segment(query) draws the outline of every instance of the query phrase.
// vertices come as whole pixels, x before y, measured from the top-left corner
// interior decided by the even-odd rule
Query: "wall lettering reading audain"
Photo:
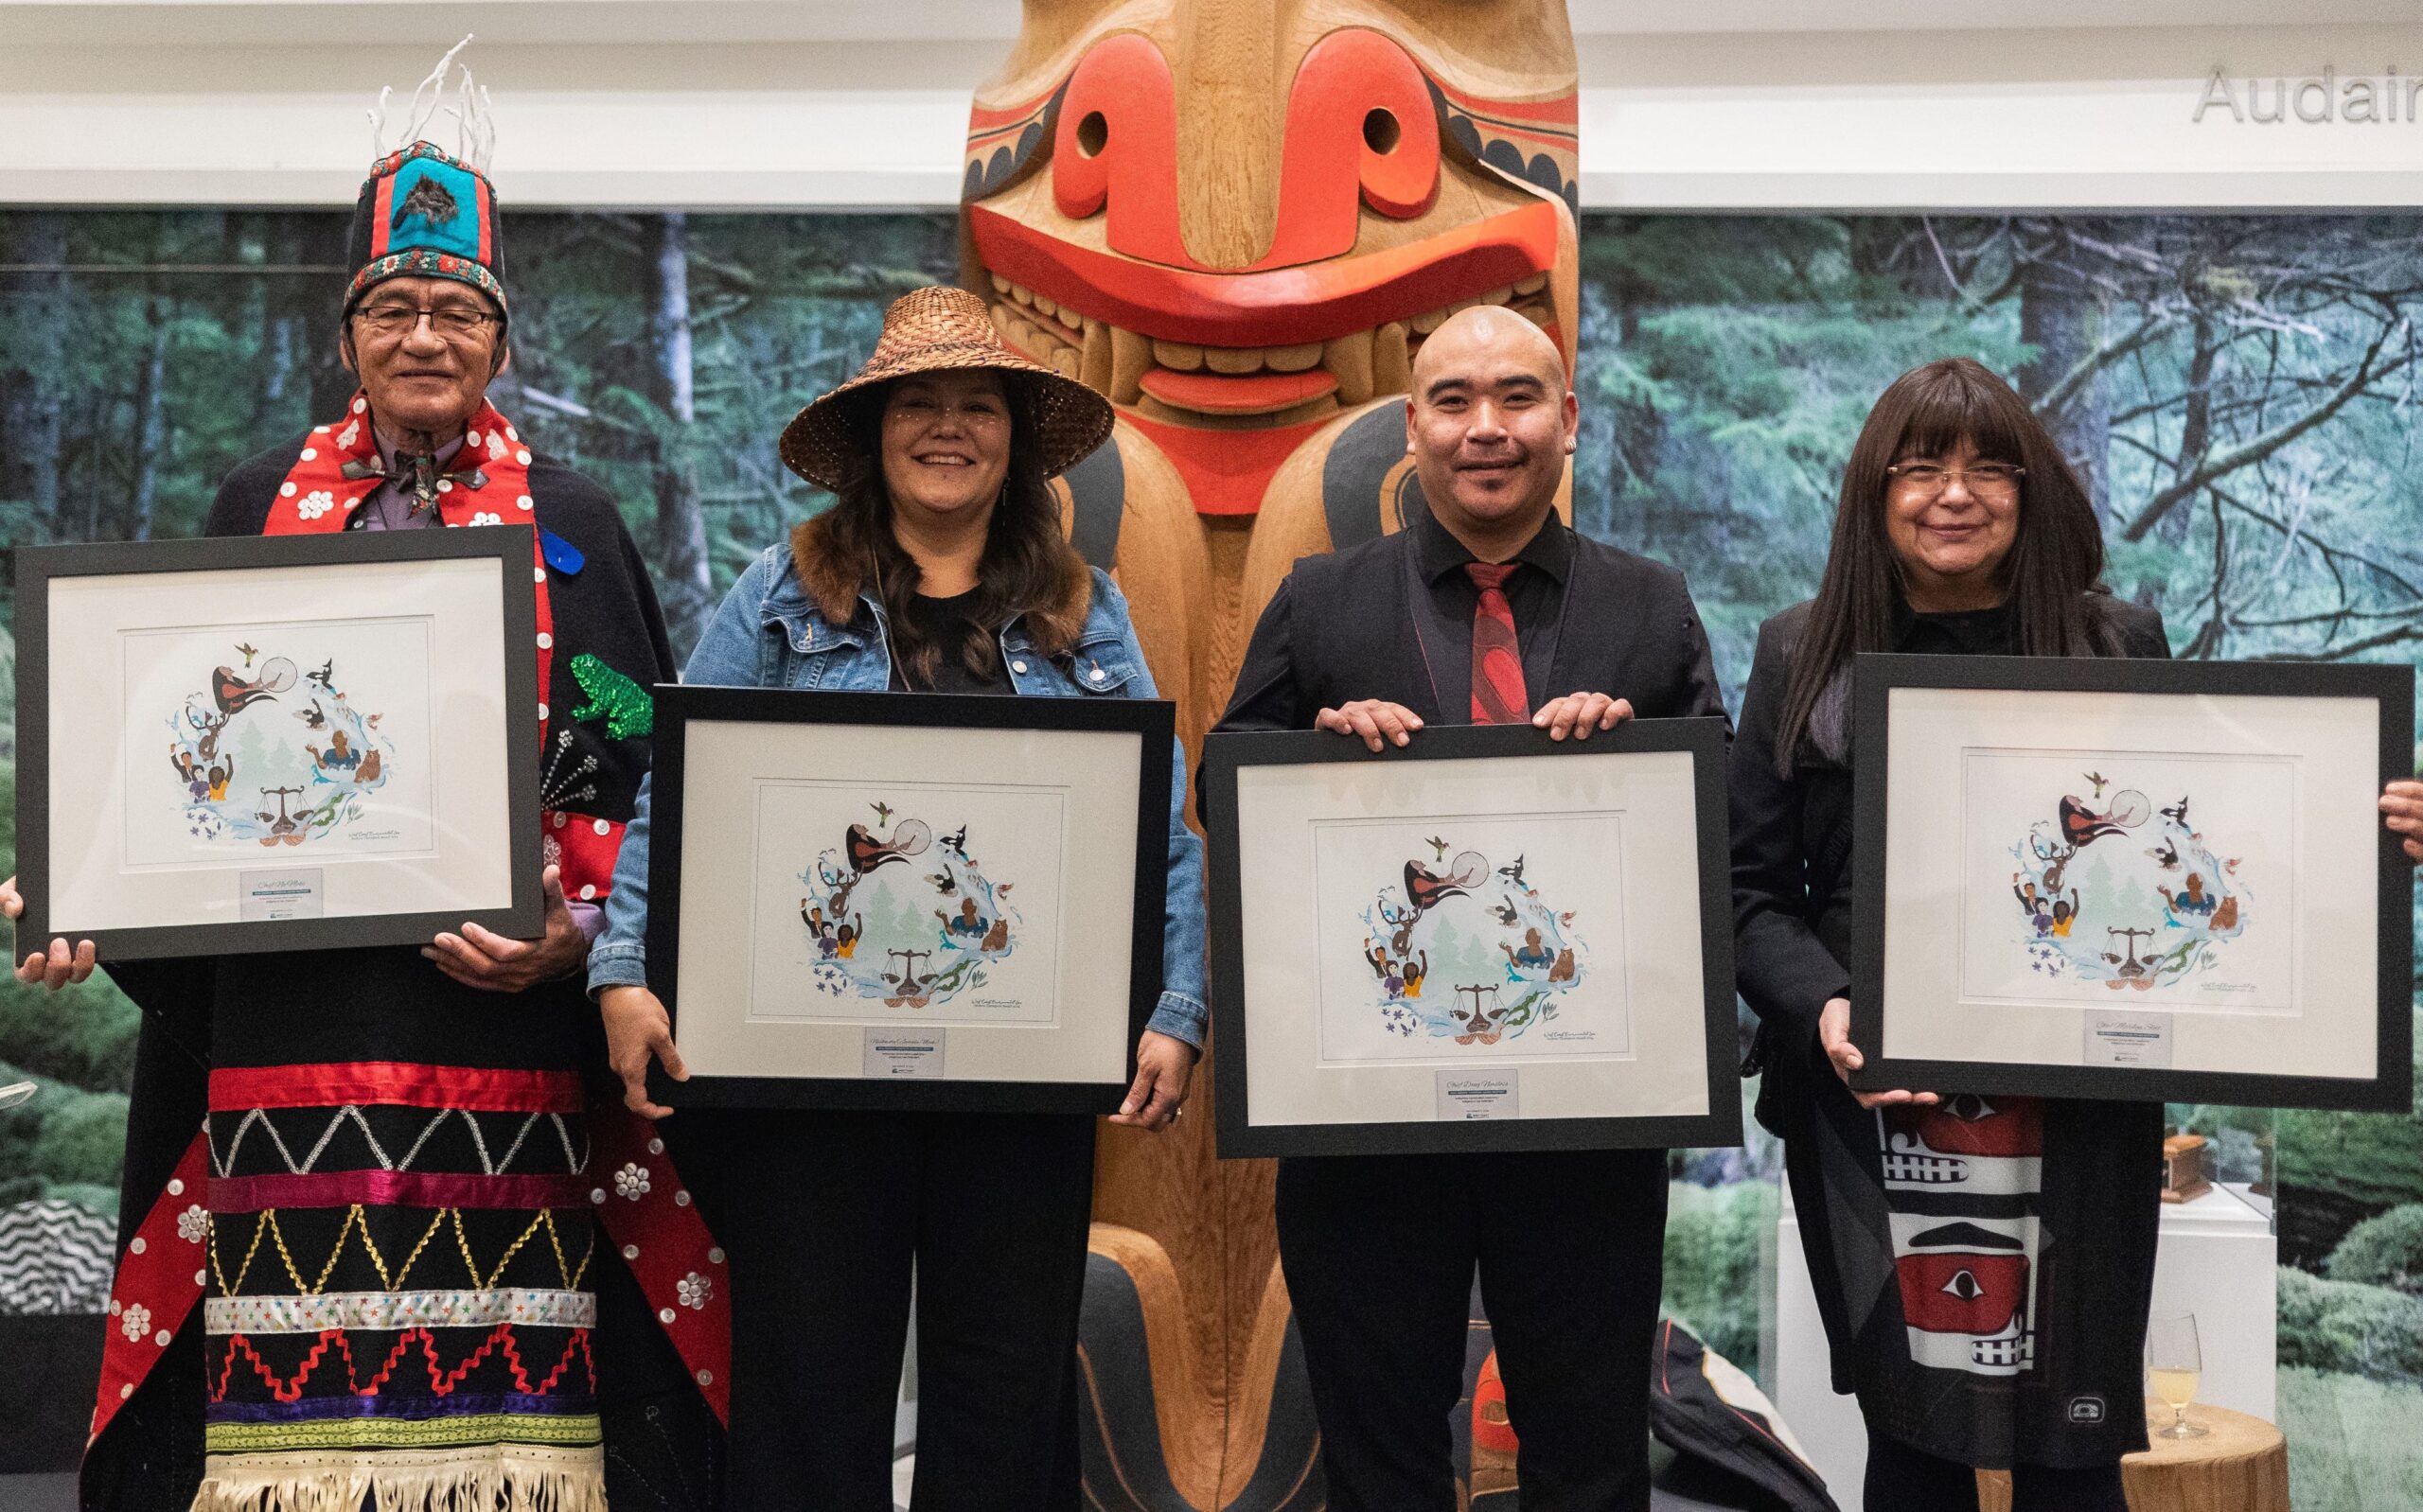
[[[2393,65],[2380,75],[2341,78],[2333,66],[2305,78],[2236,79],[2217,67],[2209,77],[2191,118],[2197,123],[2224,114],[2235,123],[2265,125],[2294,121],[2306,124],[2412,124],[2423,119],[2423,76],[2405,77]]]

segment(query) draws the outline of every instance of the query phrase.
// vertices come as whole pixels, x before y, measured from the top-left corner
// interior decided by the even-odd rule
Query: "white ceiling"
[[[0,40],[25,46],[182,47],[190,45],[450,43],[469,31],[495,44],[604,44],[1009,40],[1018,28],[1017,0],[0,0]],[[1576,36],[2046,29],[2125,27],[2411,24],[2423,19],[2421,0],[1570,0],[1568,8]]]
[[[403,91],[465,31],[480,37],[469,58],[496,97],[501,188],[518,205],[743,208],[946,205],[956,202],[968,90],[992,71],[1017,26],[1017,0],[0,0],[0,203],[345,203],[372,150],[363,114],[382,84]],[[2423,76],[2423,0],[1572,0],[1582,79],[1583,204],[1608,208],[2423,205],[2423,123],[2263,126],[2191,118],[2208,74],[2292,79],[2321,70]]]

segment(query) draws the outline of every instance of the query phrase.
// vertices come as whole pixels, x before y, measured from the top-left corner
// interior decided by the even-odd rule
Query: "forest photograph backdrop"
[[[2105,529],[2113,590],[2163,611],[2176,655],[2202,659],[2410,660],[2422,635],[2423,216],[1769,217],[1585,216],[1574,523],[1585,533],[1671,562],[1688,574],[1736,710],[1758,623],[1814,590],[1848,450],[1875,395],[1909,365],[1969,354],[2012,378],[2086,478]],[[955,219],[929,215],[507,214],[514,364],[491,395],[538,447],[605,483],[652,563],[680,650],[752,554],[825,500],[779,464],[774,438],[798,407],[855,368],[896,292],[955,275]],[[342,213],[0,212],[0,545],[190,536],[235,463],[337,413],[354,386],[335,360],[335,297],[345,274]],[[2223,1179],[2254,1183],[2277,1204],[2281,1414],[2303,1512],[2366,1512],[2423,1503],[2423,1125],[2417,1118],[2181,1106],[2172,1119],[2213,1139]],[[101,977],[56,998],[0,981],[0,1083],[32,1079],[39,1095],[0,1116],[0,1320],[95,1313],[103,1303],[136,1011]],[[1666,1305],[1754,1371],[1771,1308],[1777,1152],[1756,1130],[1746,1150],[1674,1152]],[[13,851],[13,720],[0,726],[0,867]]]

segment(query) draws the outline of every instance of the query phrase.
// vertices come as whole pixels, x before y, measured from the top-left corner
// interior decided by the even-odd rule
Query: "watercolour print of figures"
[[[426,621],[408,620],[148,631],[127,636],[128,865],[138,866],[216,859],[241,864],[380,854],[427,850],[431,844],[431,777],[427,756],[429,634]]]
[[[1323,1062],[1434,1060],[1451,1065],[1485,1059],[1623,1054],[1629,1047],[1621,941],[1620,820],[1604,814],[1509,819],[1463,818],[1416,825],[1342,821],[1316,826],[1315,850],[1321,919],[1353,926],[1322,942],[1321,1031]]]
[[[2295,915],[2287,858],[2293,854],[2297,769],[2288,760],[2158,756],[2115,752],[1971,752],[1965,762],[1970,891],[1964,923],[1963,996],[2222,1012],[2290,1011]]]
[[[809,782],[767,784],[761,793],[757,1015],[893,1023],[1050,1023],[1054,1017],[1051,980],[1066,799],[1056,790],[967,792]],[[999,870],[1006,858],[1017,858],[1014,873]]]

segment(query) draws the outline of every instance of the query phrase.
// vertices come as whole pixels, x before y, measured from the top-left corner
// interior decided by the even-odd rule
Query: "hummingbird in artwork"
[[[2093,798],[2099,800],[2103,790],[2110,780],[2097,772],[2087,772],[2082,774],[2093,785]]]
[[[1424,842],[1434,848],[1434,862],[1442,861],[1448,843],[1444,838],[1434,836],[1429,838]]]
[[[243,656],[245,667],[251,666],[256,654],[256,648],[251,644],[239,643],[235,648]]]
[[[888,825],[891,817],[894,811],[888,804],[878,801],[872,805],[878,817],[878,827]]]

